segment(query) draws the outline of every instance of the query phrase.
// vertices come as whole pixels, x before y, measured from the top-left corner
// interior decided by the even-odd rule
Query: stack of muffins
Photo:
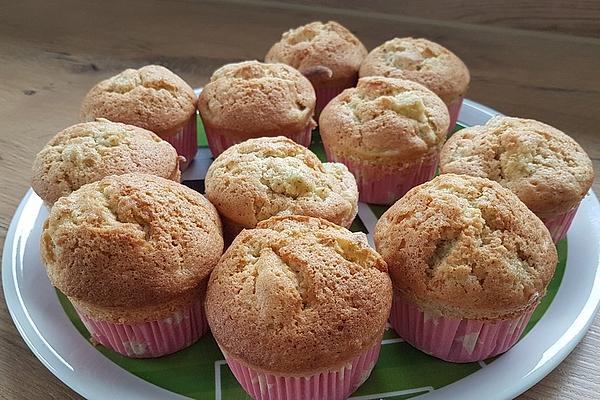
[[[130,357],[157,357],[184,349],[210,330],[236,378],[253,399],[346,399],[367,379],[378,358],[382,335],[388,318],[394,330],[415,348],[452,363],[479,361],[506,351],[518,340],[553,276],[557,261],[555,243],[562,239],[593,180],[592,162],[577,143],[560,131],[538,121],[504,117],[493,118],[485,125],[463,129],[451,137],[470,78],[465,64],[449,50],[425,39],[395,38],[370,51],[347,29],[335,22],[315,22],[284,33],[262,62],[250,61],[226,65],[216,70],[198,98],[183,80],[160,65],[127,70],[94,86],[83,100],[81,122],[58,133],[35,158],[32,186],[50,210],[41,238],[42,254],[51,283],[70,299],[94,341]],[[206,197],[180,184],[180,171],[191,165],[197,150],[196,127],[197,110],[205,127],[209,145],[215,159],[205,176]],[[376,224],[374,251],[362,236],[348,230],[358,211],[358,201],[391,206]],[[313,117],[319,117],[319,131],[329,162],[322,162],[308,149],[316,123]]]

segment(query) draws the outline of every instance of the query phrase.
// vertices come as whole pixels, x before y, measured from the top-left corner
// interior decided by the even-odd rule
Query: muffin
[[[326,23],[314,22],[283,33],[281,40],[273,45],[265,57],[265,62],[279,62],[287,64],[297,69],[310,80],[316,92],[316,114],[317,116],[330,100],[347,88],[355,86],[358,78],[358,73],[360,66],[367,54],[367,50],[357,37],[337,22],[331,21]]]
[[[168,143],[150,131],[135,126],[111,122],[105,119],[98,119],[94,122],[80,123],[67,128],[55,135],[37,155],[33,165],[32,187],[37,194],[50,206],[61,197],[67,195],[88,183],[94,182],[110,175],[119,175],[132,172],[148,173],[179,182],[180,177],[179,164],[180,160],[175,149]]]
[[[315,105],[315,93],[309,81],[296,70],[284,64],[267,64],[256,61],[247,61],[223,66],[214,72],[209,82],[204,88],[199,98],[198,107],[205,129],[209,146],[215,158],[229,147],[250,138],[283,135],[306,147],[310,146],[312,130],[316,125],[312,117]]]
[[[576,213],[579,204],[591,187],[594,177],[592,162],[583,149],[571,138],[557,129],[538,121],[500,116],[492,119],[485,125],[471,127],[460,131],[448,141],[442,150],[440,168],[441,173],[453,173],[484,177],[498,182],[515,193],[546,225],[556,244],[564,237]]]
[[[425,39],[419,38],[405,37],[407,38],[395,38],[386,42],[372,50],[365,59],[360,69],[360,77],[371,76],[382,76],[412,80],[425,86],[438,95],[447,105],[450,116],[450,129],[454,128],[458,117],[464,96],[468,88],[470,80],[470,74],[462,60],[449,50],[438,44]]]
[[[488,179],[463,175],[445,174],[413,189],[384,213],[376,225],[375,238],[376,249],[388,263],[394,289],[394,296],[390,322],[395,331],[411,345],[429,354],[450,362],[471,362],[483,360],[506,351],[517,342],[537,305],[544,296],[557,264],[557,253],[549,233],[543,224],[511,191]]]
[[[178,76],[163,66],[149,65],[138,69],[127,69],[119,74],[98,83],[89,91],[83,101],[81,108],[81,116],[84,121],[92,121],[97,118],[106,118],[112,121],[135,125],[153,132],[173,145],[179,154],[185,158],[185,162],[181,163],[180,168],[185,169],[194,158],[197,152],[196,111],[197,98],[192,88]]]
[[[271,217],[258,224],[256,229],[242,231],[227,250],[213,271],[208,286],[206,302],[207,318],[213,335],[233,373],[243,388],[256,400],[327,399],[332,400],[345,399],[367,379],[378,358],[381,341],[392,300],[392,288],[385,263],[377,253],[348,230],[322,219],[303,216]]]
[[[209,168],[205,180],[206,196],[216,207],[223,220],[225,239],[232,239],[243,229],[253,228],[261,221],[276,215],[303,215],[323,218],[341,226],[349,227],[357,213],[358,192],[354,177],[342,163],[322,163],[311,151],[287,138],[281,137],[251,139],[233,146],[220,155]]]
[[[356,178],[361,201],[378,204],[391,204],[414,186],[431,179],[435,173],[439,157],[439,151],[447,135],[449,120],[447,109],[441,99],[422,85],[411,81],[380,77],[360,78],[356,88],[347,89],[329,103],[320,116],[320,134],[329,160],[344,163]]]
[[[192,344],[208,330],[203,305],[208,277],[224,250],[220,222],[216,209],[200,194],[176,182],[146,174],[133,173],[122,175],[114,175],[84,186],[56,202],[44,224],[41,240],[41,252],[51,283],[69,298],[94,341],[128,357],[143,358],[156,357],[175,352]]]

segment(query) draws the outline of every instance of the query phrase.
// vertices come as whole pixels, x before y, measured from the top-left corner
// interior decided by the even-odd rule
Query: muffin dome
[[[357,212],[358,193],[354,177],[342,163],[323,163],[309,150],[285,137],[251,139],[229,148],[212,163],[207,173],[205,182],[207,198],[215,205],[222,216],[244,228],[254,228],[258,222],[276,215],[304,215],[324,218],[339,225],[348,226],[354,218]]]
[[[247,61],[223,66],[213,73],[210,81],[204,88],[199,99],[198,107],[205,124],[236,132],[238,138],[244,139],[257,136],[275,136],[284,131],[304,131],[309,124],[315,124],[312,120],[315,104],[315,93],[309,81],[296,70],[284,64],[267,64],[256,61]]]
[[[434,92],[447,104],[465,93],[468,87],[470,79],[469,71],[463,62],[453,53],[439,44],[420,38],[404,37],[390,40],[372,50],[367,56],[361,66],[359,74],[360,77],[371,76],[381,76],[411,80],[422,84]]]
[[[532,211],[542,218],[557,213],[565,212],[577,206],[591,187],[594,177],[592,163],[585,151],[571,138],[559,130],[548,125],[534,120],[506,117],[501,116],[491,119],[486,125],[467,128],[456,133],[442,149],[440,167],[441,173],[455,173],[484,177],[498,182],[515,193]]]
[[[448,109],[438,96],[420,84],[405,80],[381,77],[368,77],[360,79],[356,88],[347,89],[329,103],[323,111],[320,118],[320,131],[324,145],[330,149],[335,149],[335,153],[359,157],[361,160],[382,163],[396,162],[400,164],[414,160],[439,149],[445,140],[449,124]]]
[[[426,311],[446,317],[478,319],[508,318],[520,312],[543,297],[547,286],[554,273],[557,261],[557,253],[549,233],[541,221],[510,191],[491,180],[463,175],[446,174],[437,177],[429,182],[414,188],[382,215],[376,226],[375,239],[377,250],[388,263],[395,292]]]
[[[380,340],[391,307],[392,289],[385,262],[375,251],[348,230],[321,219],[301,216],[272,217],[259,223],[256,229],[244,230],[234,241],[223,256],[211,276],[207,293],[206,307],[207,317],[214,336],[222,350],[229,356],[265,371],[292,374],[327,370],[341,366]]]
[[[287,64],[297,69],[308,78],[313,84],[322,84],[330,81],[345,80],[355,77],[363,60],[367,54],[366,48],[350,31],[335,21],[330,21],[326,23],[314,22],[283,33],[281,40],[273,45],[265,57],[265,62],[279,62]]]
[[[84,304],[113,309],[129,309],[161,306],[172,300],[197,291],[199,283],[209,275],[224,250],[219,217],[214,207],[200,194],[176,182],[145,174],[133,173],[117,176],[111,176],[84,186],[55,203],[44,225],[41,240],[41,252],[51,283],[68,297]]]
[[[98,83],[88,92],[81,106],[81,116],[84,121],[91,121],[98,117],[106,118],[112,121],[126,123],[148,129],[161,136],[165,136],[187,123],[194,113],[196,108],[197,98],[192,88],[178,76],[163,66],[155,65],[150,65],[137,69],[127,69],[119,74]]]
[[[84,185],[101,179],[106,176],[123,174],[133,172],[144,172],[176,181],[180,179],[178,154],[171,145],[150,131],[135,126],[111,122],[103,118],[92,122],[76,124],[56,134],[37,155],[33,167],[32,188],[47,203],[51,205],[62,196],[65,196]]]

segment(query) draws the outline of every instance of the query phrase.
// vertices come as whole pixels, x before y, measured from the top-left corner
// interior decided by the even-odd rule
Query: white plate
[[[39,254],[39,234],[47,212],[40,199],[30,190],[21,202],[10,225],[4,246],[2,274],[5,299],[17,329],[33,352],[48,369],[73,390],[90,399],[146,399],[150,398],[179,399],[183,397],[151,384],[129,373],[95,350],[75,328],[63,310],[44,270]],[[556,297],[540,321],[513,349],[489,365],[459,381],[418,398],[437,399],[459,398],[464,399],[502,399],[511,398],[526,390],[545,376],[569,354],[586,332],[597,310],[600,299],[600,203],[592,191],[583,201],[568,235],[568,254],[566,270]],[[484,123],[497,112],[466,99],[458,120],[467,125]],[[192,179],[197,175],[202,175],[206,166],[199,162],[192,171],[186,172],[186,179]]]

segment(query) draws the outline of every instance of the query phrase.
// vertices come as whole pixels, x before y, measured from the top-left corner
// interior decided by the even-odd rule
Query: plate
[[[89,399],[123,398],[130,399],[180,399],[188,396],[193,398],[244,399],[248,398],[234,379],[211,336],[207,335],[191,347],[173,355],[153,360],[134,360],[123,357],[101,346],[93,347],[86,338],[87,333],[66,298],[55,291],[48,281],[39,253],[39,236],[47,211],[39,197],[29,190],[17,209],[9,228],[4,247],[2,275],[5,299],[15,324],[26,343],[45,366],[69,387]],[[426,355],[414,349],[388,329],[384,337],[380,359],[370,378],[351,398],[357,400],[380,399],[402,399],[417,396],[427,399],[459,398],[464,399],[501,399],[512,398],[538,382],[564,359],[585,334],[597,310],[600,299],[600,203],[591,191],[582,202],[566,240],[558,244],[560,262],[546,297],[536,311],[521,340],[508,353],[480,363],[450,364]],[[197,158],[183,176],[186,185],[203,192],[203,177],[211,161],[208,149],[200,147]],[[466,99],[458,119],[462,127],[484,123],[498,112]],[[384,208],[361,203],[353,229],[368,233]],[[311,148],[322,157],[323,153],[318,135]]]

